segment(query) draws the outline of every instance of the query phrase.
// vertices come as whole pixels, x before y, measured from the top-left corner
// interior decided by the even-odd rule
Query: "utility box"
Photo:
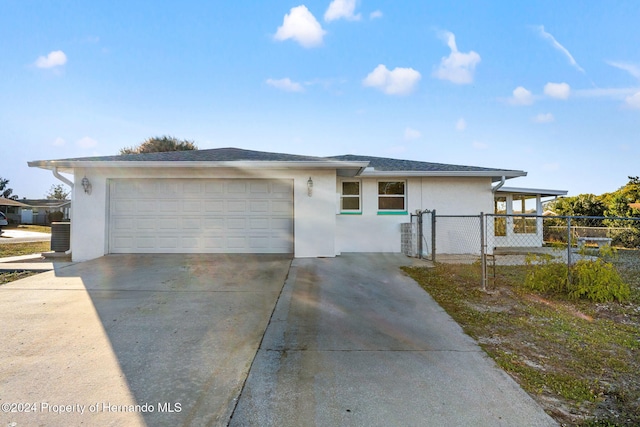
[[[70,248],[70,222],[51,222],[51,250],[58,253],[61,252],[67,252]]]

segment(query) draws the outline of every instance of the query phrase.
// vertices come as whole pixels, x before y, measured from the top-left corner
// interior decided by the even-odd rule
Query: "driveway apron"
[[[134,426],[227,425],[285,280],[291,261],[289,257],[266,255],[111,255],[0,286],[0,425],[69,425]]]
[[[331,259],[294,259],[288,278],[230,422],[232,426],[400,426],[550,426],[556,424],[507,374],[503,372],[415,282],[402,273],[399,266],[413,261],[401,255],[369,254],[350,254]]]

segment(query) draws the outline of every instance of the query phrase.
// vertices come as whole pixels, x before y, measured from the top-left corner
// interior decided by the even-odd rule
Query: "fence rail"
[[[542,216],[530,214],[517,214],[439,215],[434,209],[411,214],[412,238],[415,243],[413,256],[446,263],[478,263],[481,285],[485,289],[491,271],[495,279],[495,266],[524,265],[528,256],[550,256],[556,261],[570,266],[581,260],[597,257],[600,250],[606,246],[629,249],[640,249],[640,218],[585,216]]]

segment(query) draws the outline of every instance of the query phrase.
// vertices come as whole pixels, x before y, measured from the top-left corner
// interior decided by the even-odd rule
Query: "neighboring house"
[[[113,253],[292,253],[296,257],[332,257],[345,252],[401,252],[400,224],[410,222],[410,214],[418,210],[437,209],[438,214],[465,215],[493,212],[496,201],[494,192],[505,180],[526,175],[523,171],[443,164],[363,156],[316,157],[222,148],[215,149],[40,161],[29,162],[29,166],[52,170],[55,176],[71,184],[60,172],[73,174],[71,240],[73,260],[85,260]],[[540,198],[551,193],[547,190],[519,193],[516,189],[502,190],[506,200],[513,200],[514,195],[532,197],[541,212]],[[450,251],[459,250],[453,241]]]
[[[16,200],[0,197],[0,209],[5,215],[7,219],[10,224],[19,223],[19,213],[22,207],[29,207],[29,206]]]
[[[20,218],[15,222],[23,224],[32,224],[45,225],[50,223],[49,214],[55,212],[63,212],[63,219],[69,219],[71,202],[70,200],[44,199],[27,199],[25,198],[20,200],[22,203],[28,205],[25,207],[21,207],[15,215]]]

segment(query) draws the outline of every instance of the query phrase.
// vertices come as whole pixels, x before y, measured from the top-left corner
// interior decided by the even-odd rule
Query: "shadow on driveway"
[[[0,424],[35,425],[225,425],[230,416],[287,275],[291,260],[285,256],[257,255],[111,255],[38,275],[0,287],[0,321],[2,337],[0,374],[1,384],[0,403],[14,403],[23,405],[0,415]]]

